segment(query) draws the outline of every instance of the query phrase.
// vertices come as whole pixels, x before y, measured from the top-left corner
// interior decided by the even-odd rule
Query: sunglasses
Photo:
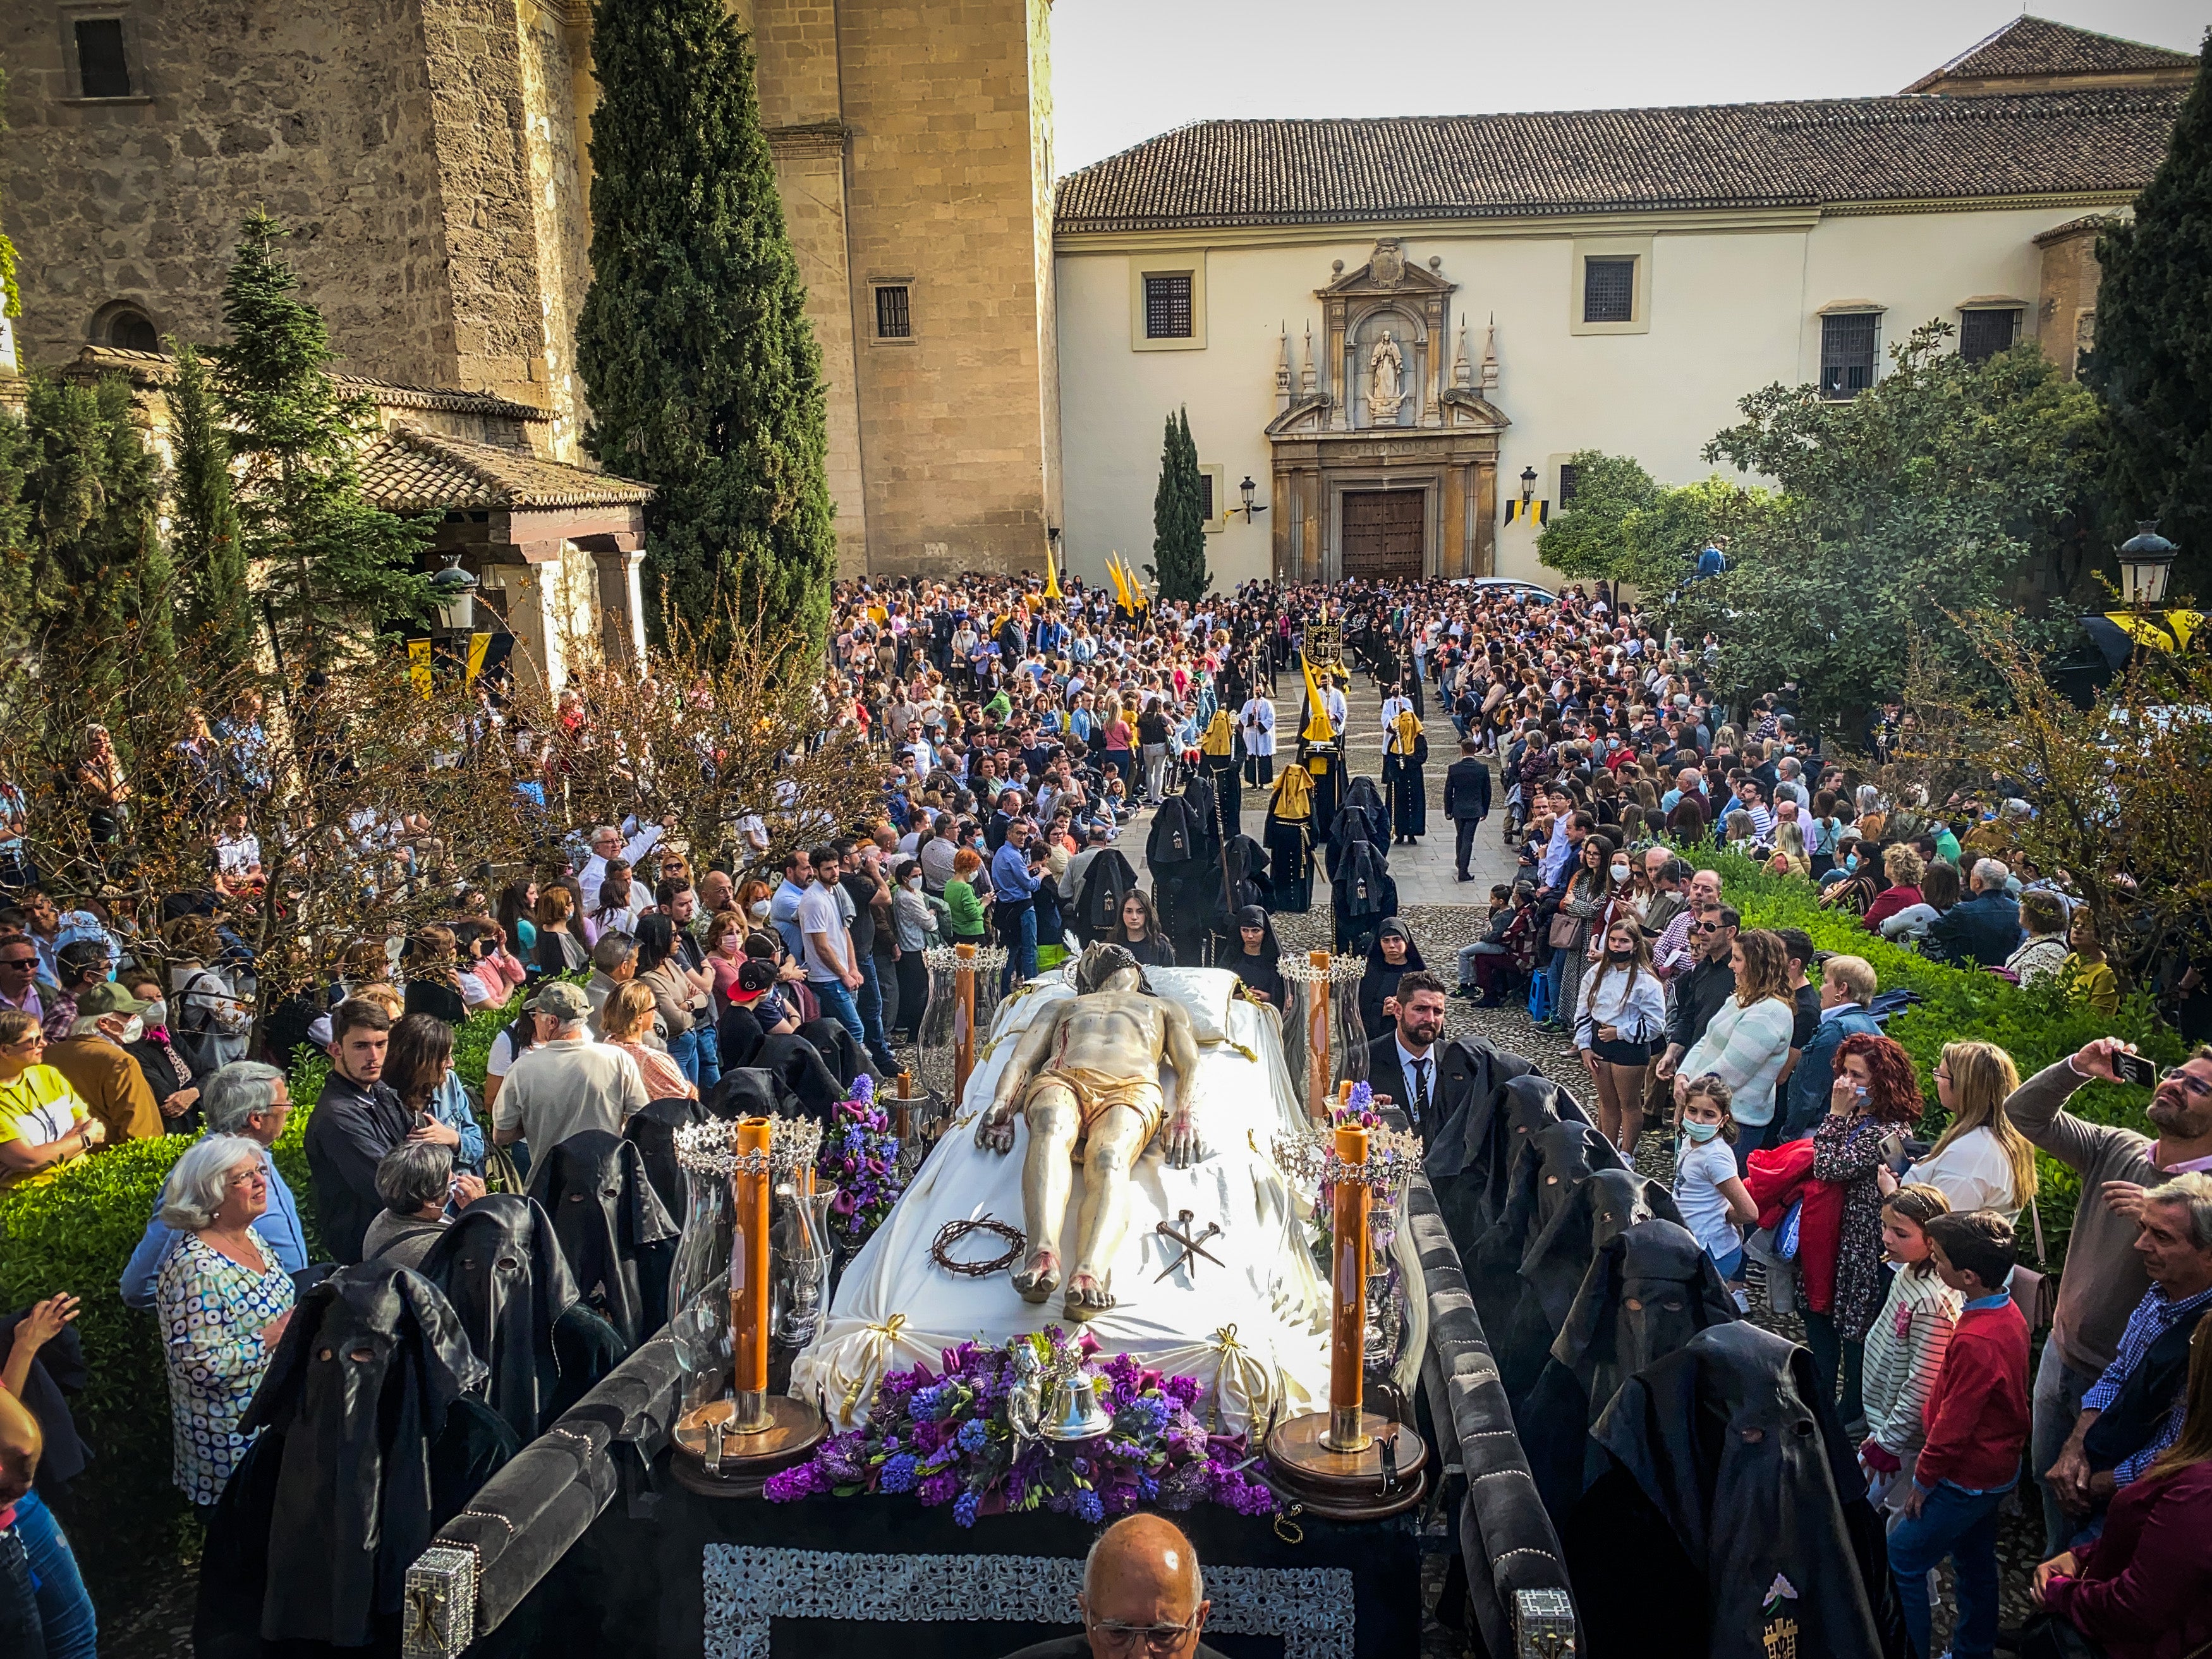
[[[1696,934],[1717,933],[1724,930],[1723,925],[1717,922],[1707,923],[1700,922],[1692,925],[1688,931]]]

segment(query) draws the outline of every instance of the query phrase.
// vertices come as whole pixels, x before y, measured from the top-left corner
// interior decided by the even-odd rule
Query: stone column
[[[538,674],[549,690],[564,684],[568,673],[557,592],[560,567],[557,559],[549,562],[487,563],[481,573],[487,599],[496,596],[496,610],[515,638],[518,675]]]
[[[641,567],[644,557],[642,532],[592,538],[591,554],[595,568],[602,649],[608,665],[642,666],[646,654],[645,616],[641,584]]]

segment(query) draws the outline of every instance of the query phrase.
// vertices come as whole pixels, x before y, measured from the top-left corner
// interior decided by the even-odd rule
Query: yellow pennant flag
[[[1048,572],[1046,583],[1042,591],[1043,597],[1048,599],[1058,600],[1063,597],[1057,580],[1057,576],[1049,541],[1048,541],[1045,554]]]
[[[481,675],[493,636],[489,632],[477,632],[471,635],[465,670],[465,684],[471,687]]]
[[[1311,743],[1326,743],[1334,741],[1336,735],[1322,690],[1316,678],[1311,662],[1301,653],[1300,661],[1310,711],[1309,722],[1301,735],[1304,740]]]

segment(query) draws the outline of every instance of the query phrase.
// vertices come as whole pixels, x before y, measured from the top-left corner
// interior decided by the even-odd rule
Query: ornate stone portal
[[[1498,438],[1509,422],[1490,399],[1498,382],[1493,328],[1486,334],[1479,368],[1470,361],[1463,319],[1453,340],[1449,301],[1455,287],[1440,276],[1438,258],[1424,266],[1409,261],[1400,239],[1382,238],[1364,266],[1347,273],[1339,264],[1329,284],[1315,291],[1323,313],[1318,351],[1310,323],[1305,330],[1304,359],[1294,386],[1287,326],[1276,372],[1276,415],[1266,429],[1273,448],[1273,570],[1279,581],[1333,582],[1352,578],[1485,575],[1493,573]]]

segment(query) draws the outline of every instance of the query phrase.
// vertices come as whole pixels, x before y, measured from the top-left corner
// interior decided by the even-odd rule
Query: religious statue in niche
[[[1369,363],[1370,387],[1367,401],[1370,421],[1376,425],[1395,424],[1405,395],[1402,390],[1403,352],[1387,329],[1370,352]]]

